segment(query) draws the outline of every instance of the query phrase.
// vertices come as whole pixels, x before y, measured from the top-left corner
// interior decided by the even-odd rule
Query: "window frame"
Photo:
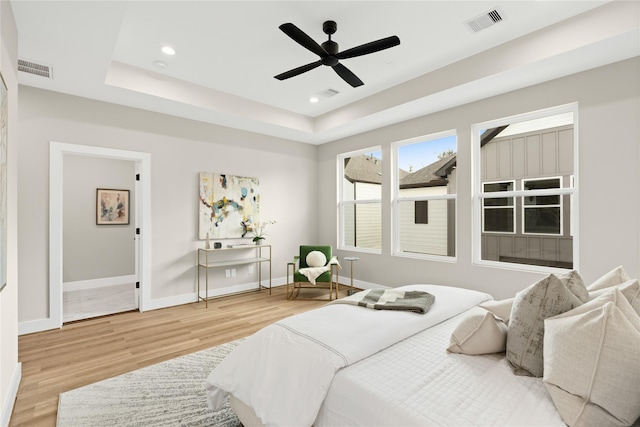
[[[363,253],[382,254],[382,243],[383,239],[382,220],[380,224],[380,236],[381,248],[369,248],[345,244],[345,225],[344,216],[346,207],[371,204],[379,204],[381,217],[382,219],[382,190],[383,184],[381,179],[381,184],[380,198],[376,199],[346,200],[343,199],[345,188],[344,189],[345,172],[344,167],[345,159],[356,156],[369,154],[375,152],[380,152],[381,157],[380,161],[383,162],[384,158],[382,147],[381,145],[339,154],[336,156],[337,164],[337,179],[338,183],[337,200],[337,249]]]
[[[458,213],[457,192],[452,194],[400,197],[399,158],[399,149],[404,146],[432,141],[452,136],[456,138],[456,150],[457,152],[458,138],[457,131],[454,129],[449,130],[433,133],[391,143],[391,162],[392,166],[391,181],[391,220],[392,224],[391,251],[391,256],[417,259],[447,262],[457,262],[457,255],[458,245],[457,241],[458,233]],[[404,202],[429,201],[439,201],[441,200],[453,200],[455,205],[454,212],[454,255],[443,255],[412,252],[400,250],[400,204]]]
[[[572,231],[571,236],[573,240],[572,269],[578,270],[580,265],[580,238],[574,231],[579,230],[579,216],[576,208],[579,204],[579,106],[576,102],[474,124],[471,125],[472,181],[473,216],[472,221],[472,261],[474,265],[500,268],[509,270],[528,271],[540,273],[564,273],[568,270],[563,268],[489,260],[482,259],[482,213],[483,199],[481,175],[481,131],[507,125],[540,119],[571,112],[573,116],[573,177],[574,186],[557,189],[529,190],[525,195],[523,189],[510,192],[504,192],[500,197],[513,197],[559,195],[562,202],[563,196],[569,195],[574,208],[570,211],[571,218],[570,222]]]

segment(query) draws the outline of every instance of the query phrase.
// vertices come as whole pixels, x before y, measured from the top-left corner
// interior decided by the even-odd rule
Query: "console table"
[[[269,289],[269,293],[271,294],[272,275],[271,270],[271,245],[237,245],[239,246],[215,249],[205,249],[199,248],[197,254],[198,258],[197,263],[198,272],[197,285],[197,291],[198,301],[205,301],[205,306],[208,307],[209,273],[208,269],[229,266],[251,264],[257,264],[258,272],[258,290]],[[223,253],[229,253],[229,251],[248,251],[251,250],[255,251],[255,257],[228,259],[221,260],[216,255]],[[269,286],[263,286],[262,281],[262,263],[268,263],[269,273]],[[205,297],[201,297],[200,293],[201,283],[201,270],[204,270],[205,278]],[[268,249],[268,254],[263,253],[263,249]]]

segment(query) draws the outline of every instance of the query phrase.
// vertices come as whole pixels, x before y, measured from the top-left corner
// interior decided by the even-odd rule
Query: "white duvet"
[[[365,358],[402,340],[454,316],[491,298],[488,294],[459,288],[431,285],[408,285],[398,289],[427,291],[435,296],[435,302],[427,314],[386,310],[378,310],[343,304],[330,305],[282,320],[263,329],[244,341],[215,368],[209,376],[206,383],[208,403],[212,410],[220,409],[226,401],[229,392],[254,410],[265,426],[312,426],[336,372],[340,369]]]

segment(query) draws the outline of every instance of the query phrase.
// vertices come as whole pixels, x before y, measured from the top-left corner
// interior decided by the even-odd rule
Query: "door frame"
[[[138,248],[139,254],[136,268],[139,273],[140,289],[139,309],[141,312],[150,307],[151,259],[151,192],[150,179],[151,157],[149,153],[145,153],[98,147],[64,143],[50,141],[49,241],[49,321],[52,326],[60,328],[63,322],[63,173],[63,160],[65,154],[81,155],[133,161],[135,165],[135,173],[140,176],[140,181],[136,181],[135,209],[137,222],[135,226],[140,228],[141,232],[138,238]]]

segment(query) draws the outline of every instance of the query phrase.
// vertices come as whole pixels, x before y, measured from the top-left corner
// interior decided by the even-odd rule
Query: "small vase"
[[[260,244],[261,246],[261,240],[257,240],[256,239],[255,244],[259,246]]]

